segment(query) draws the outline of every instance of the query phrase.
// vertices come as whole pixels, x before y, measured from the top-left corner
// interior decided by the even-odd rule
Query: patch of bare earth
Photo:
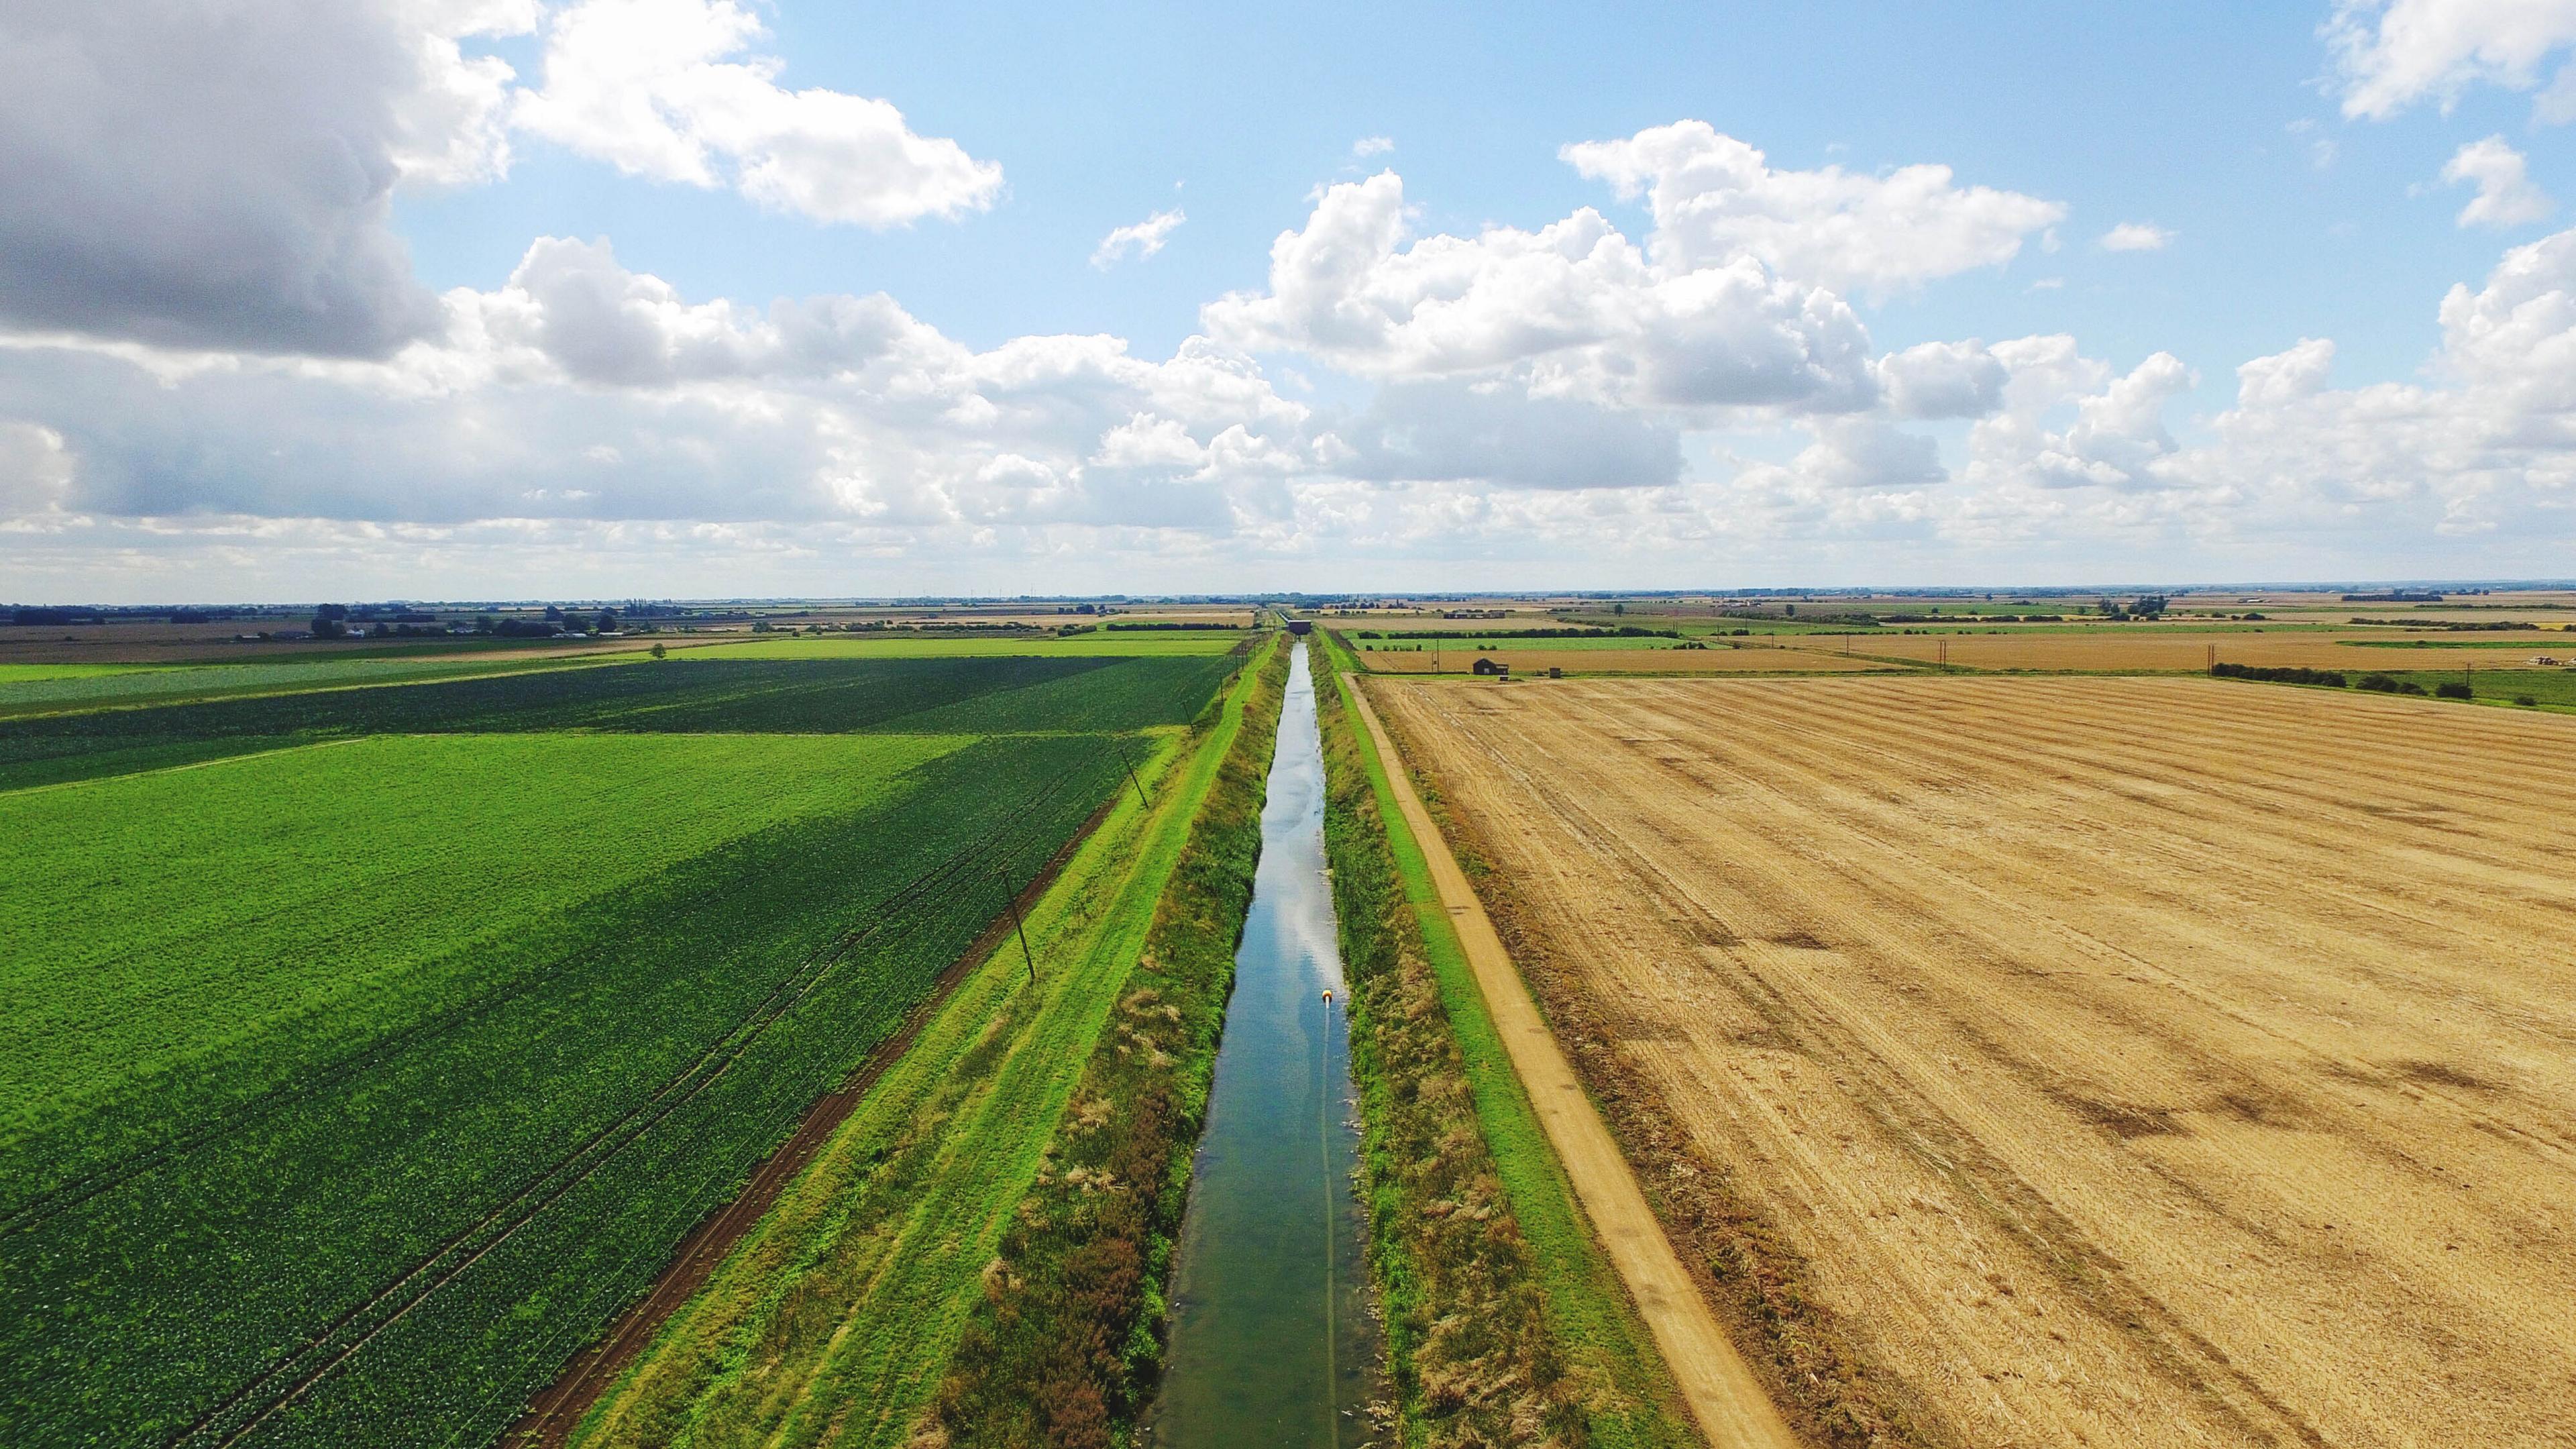
[[[1674,1231],[1732,1276],[1708,1287],[1811,1406],[1884,1419],[1850,1432],[1983,1445],[2532,1445],[2576,1443],[2576,727],[2576,722],[2460,706],[2184,679],[1869,678],[1370,685],[1478,850],[1496,866],[1514,945]]]

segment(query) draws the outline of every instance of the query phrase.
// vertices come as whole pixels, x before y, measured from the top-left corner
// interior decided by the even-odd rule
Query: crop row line
[[[232,1137],[250,1125],[416,1046],[487,1018],[545,988],[580,963],[569,954],[505,986],[395,1030],[357,1050],[219,1111],[191,1132],[78,1175],[36,1193],[0,1215],[0,1239],[28,1231],[174,1157],[183,1157],[209,1142]],[[897,901],[947,866],[944,862],[898,890],[887,902]],[[1022,808],[1034,810],[1042,799]]]
[[[172,1449],[208,1438],[217,1449],[237,1443],[347,1361],[436,1292],[514,1236],[622,1151],[718,1080],[785,1015],[809,996],[831,969],[901,918],[900,912],[1004,844],[1017,827],[1063,788],[1067,777],[1058,777],[995,830],[869,908],[870,925],[846,931],[787,974],[746,1017],[651,1094],[531,1179],[521,1189],[364,1301],[350,1309],[210,1409],[169,1441]],[[333,1352],[334,1342],[390,1305],[393,1310]],[[228,1429],[218,1429],[265,1396],[266,1402]],[[291,1374],[297,1376],[273,1396],[266,1391]]]

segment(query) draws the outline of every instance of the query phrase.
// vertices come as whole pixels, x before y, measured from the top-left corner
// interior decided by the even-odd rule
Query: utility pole
[[[1113,746],[1129,776],[1139,798],[1141,808],[1150,808],[1150,801],[1124,751],[1123,744],[1113,737]]]
[[[1007,906],[1013,919],[1015,932],[1022,947],[1032,986],[1037,983],[1033,954],[1026,939],[1024,925],[1016,900],[1016,893],[1012,892],[1002,871],[997,867],[994,878],[1004,891]]]

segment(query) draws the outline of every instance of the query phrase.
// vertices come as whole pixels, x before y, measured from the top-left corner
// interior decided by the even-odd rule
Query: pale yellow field
[[[1521,963],[1564,1021],[1587,1021],[1798,1260],[1831,1318],[1938,1444],[2559,1446],[2576,1442],[2576,720],[2196,679],[1888,677],[1544,682],[1506,687],[1375,679],[1369,691],[1500,873],[1531,942]]]
[[[2350,671],[2529,667],[2532,656],[2549,655],[2564,661],[2576,658],[2576,637],[2554,631],[2511,635],[2471,634],[2432,639],[2391,630],[2340,636],[2318,633],[2187,632],[2161,624],[2078,633],[1964,633],[1953,636],[1864,634],[1849,641],[1853,652],[1926,662],[1938,661],[1945,641],[1948,663],[1981,669],[2201,671],[2214,661],[2263,666],[2302,666]],[[2466,642],[2499,642],[2510,638],[2517,648],[2458,647]],[[1809,635],[1815,647],[1838,651],[1843,641]],[[2404,641],[2413,647],[2379,647]]]
[[[2411,635],[2392,630],[2330,634],[2315,632],[2217,632],[2176,625],[2138,625],[2073,632],[2014,631],[1906,634],[1892,629],[1842,636],[1818,633],[1708,639],[1706,650],[1678,650],[1659,642],[1571,648],[1541,640],[1494,640],[1490,654],[1523,676],[1557,666],[1571,673],[1852,672],[1889,667],[1888,660],[2002,671],[2203,672],[2211,662],[2367,671],[2531,668],[2538,656],[2576,664],[2576,636],[2554,630],[2524,634]],[[1359,656],[1376,673],[1430,673],[1436,660],[1426,634],[1394,640],[1351,641],[1378,645]],[[1455,673],[1470,667],[1476,653],[1448,648],[1436,658],[1443,670]]]
[[[1704,650],[1645,648],[1549,649],[1539,640],[1539,647],[1525,648],[1503,642],[1482,656],[1470,650],[1399,652],[1384,649],[1359,655],[1373,672],[1431,674],[1436,662],[1443,673],[1456,674],[1471,671],[1475,658],[1484,657],[1507,663],[1517,676],[1542,675],[1552,665],[1568,672],[1613,673],[1858,672],[1907,668],[1815,648],[1762,644],[1732,650],[1716,643]]]

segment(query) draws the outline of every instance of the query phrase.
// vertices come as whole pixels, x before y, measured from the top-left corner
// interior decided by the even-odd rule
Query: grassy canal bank
[[[1173,987],[1172,973],[1201,966],[1200,935],[1225,935],[1232,872],[1226,827],[1212,827],[1203,846],[1195,828],[1221,793],[1221,820],[1258,809],[1259,762],[1266,759],[1284,665],[1276,639],[1261,641],[1210,717],[1165,737],[1125,792],[1025,918],[1036,980],[1011,937],[967,973],[777,1201],[580,1416],[567,1441],[606,1449],[733,1444],[896,1446],[926,1432],[936,1440],[942,1403],[999,1410],[1012,1394],[1022,1414],[1043,1415],[1033,1393],[1066,1377],[1044,1371],[1003,1382],[956,1355],[971,1327],[999,1321],[988,1270],[1009,1242],[1039,1271],[1057,1240],[1029,1235],[1048,1211],[1027,1214],[1050,1144],[1097,1136],[1106,1162],[1113,1133],[1066,1133],[1094,1097],[1077,1089],[1101,1051],[1125,1042],[1139,1024],[1134,992]],[[1080,1305],[1090,1326],[1155,1321],[1154,1272],[1142,1264],[1104,1303]],[[1184,1010],[1167,1101],[1171,1119],[1150,1136],[1166,1139],[1191,1100],[1192,1034],[1213,1037],[1213,1022]],[[1103,1406],[1095,1437],[1070,1432],[1061,1443],[1110,1443],[1120,1391],[1095,1383]],[[1119,1374],[1150,1368],[1132,1332],[1109,1350]],[[1002,1337],[979,1327],[977,1355],[1008,1354]],[[1143,1259],[1153,1258],[1151,1212],[1134,1241]],[[1255,793],[1248,807],[1237,801],[1246,767]]]
[[[1362,1098],[1363,1184],[1371,1221],[1371,1264],[1382,1296],[1401,1442],[1427,1446],[1545,1442],[1631,1446],[1691,1446],[1699,1438],[1626,1292],[1596,1242],[1513,1069],[1429,877],[1420,848],[1394,805],[1380,757],[1356,717],[1342,674],[1357,664],[1329,633],[1321,630],[1333,683],[1319,712],[1328,785],[1325,828],[1345,969],[1352,983],[1352,1064]]]
[[[1207,1111],[1213,1069],[1261,849],[1264,790],[1291,660],[1285,648],[1264,654],[1241,727],[1200,809],[1106,1031],[1101,1035],[984,1281],[985,1289],[942,1390],[938,1420],[950,1443],[959,1446],[1106,1446],[1124,1436],[1152,1395],[1162,1358],[1166,1295],[1190,1187],[1192,1152]]]

